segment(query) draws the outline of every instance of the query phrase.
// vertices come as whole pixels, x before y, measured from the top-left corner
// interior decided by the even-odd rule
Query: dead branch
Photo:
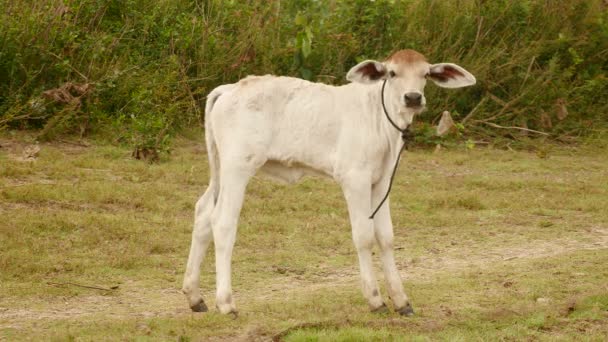
[[[85,142],[75,142],[67,140],[61,139],[57,140],[62,143],[63,143],[76,146],[83,147],[90,147],[90,144],[89,144]]]
[[[520,91],[522,90],[524,86],[530,75],[536,57],[534,56],[533,56],[529,64],[527,69],[526,74],[520,86]]]
[[[89,94],[93,87],[91,83],[78,84],[70,82],[67,82],[60,87],[43,91],[42,96],[46,99],[55,102],[65,104],[71,104],[80,107],[81,103],[81,98],[85,97]]]
[[[75,68],[70,64],[68,64],[66,65],[81,77],[87,82],[88,82],[88,77],[83,74]],[[51,52],[48,54],[54,57],[60,61],[63,61],[63,58]]]
[[[487,96],[498,104],[502,106],[498,113],[488,118],[480,120],[474,120],[477,122],[485,123],[495,119],[501,116],[509,109],[515,104],[527,95],[529,91],[537,87],[531,86],[526,90],[519,93],[519,95],[511,99],[507,102],[499,98],[495,95],[487,91]],[[536,84],[543,85],[549,81],[545,80],[543,77],[539,77],[535,83]]]
[[[480,122],[495,128],[508,129],[513,129],[525,131],[547,136],[551,135],[550,134],[545,132],[535,130],[521,127],[513,126],[501,126],[497,124],[489,122],[482,121],[478,121]]]
[[[112,291],[118,289],[118,285],[113,286],[109,288],[101,287],[97,286],[93,286],[78,284],[70,282],[61,283],[51,282],[47,282],[48,285],[59,286],[65,286],[69,285],[78,287],[108,291]]]
[[[488,97],[486,96],[487,97],[483,97],[480,101],[465,117],[461,122],[463,124],[465,124],[474,114],[481,106],[483,104],[484,104]]]
[[[477,46],[481,36],[482,25],[484,18],[483,16],[479,16],[477,31],[475,39],[472,48],[471,46],[471,51],[475,50],[475,49]]]

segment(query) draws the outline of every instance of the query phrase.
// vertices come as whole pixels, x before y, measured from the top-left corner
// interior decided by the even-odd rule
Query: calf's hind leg
[[[212,237],[211,224],[211,214],[214,207],[215,197],[215,193],[214,184],[210,185],[202,197],[197,201],[195,209],[195,218],[191,246],[182,288],[182,292],[186,295],[191,309],[196,312],[203,312],[208,310],[200,293],[199,285],[200,279],[200,267],[203,260]]]
[[[212,215],[212,229],[215,247],[216,267],[216,283],[217,288],[216,299],[216,305],[219,311],[224,314],[237,312],[231,288],[231,260],[233,248],[236,238],[237,225],[244,198],[246,187],[249,180],[255,172],[255,169],[247,166],[239,167],[230,166],[225,163],[221,171],[220,182],[220,192],[217,205],[214,209]]]

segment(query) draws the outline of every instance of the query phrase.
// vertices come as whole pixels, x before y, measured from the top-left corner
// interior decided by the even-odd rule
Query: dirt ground
[[[58,143],[35,146],[17,139],[0,140],[2,187],[0,213],[6,218],[0,227],[6,242],[3,253],[8,271],[0,288],[0,328],[8,341],[18,335],[28,340],[42,337],[96,339],[115,327],[118,332],[108,339],[140,336],[161,340],[174,335],[197,339],[265,339],[289,336],[285,331],[311,329],[315,335],[327,329],[340,331],[340,324],[366,327],[373,332],[435,334],[441,339],[453,337],[449,326],[463,323],[471,312],[484,314],[499,302],[508,313],[529,303],[520,298],[507,298],[512,286],[536,305],[522,324],[543,336],[571,336],[571,330],[553,332],[560,321],[548,307],[566,305],[569,298],[608,293],[605,273],[590,274],[588,270],[568,269],[567,260],[582,258],[595,251],[602,261],[608,251],[608,225],[602,207],[607,184],[586,188],[604,179],[606,160],[591,152],[581,156],[557,153],[551,162],[540,160],[532,153],[490,152],[445,152],[439,156],[425,152],[413,153],[405,170],[418,173],[412,178],[402,173],[396,184],[394,207],[406,213],[394,215],[398,266],[415,306],[420,305],[422,319],[407,326],[392,323],[396,318],[368,317],[358,291],[359,275],[347,229],[330,234],[332,254],[323,255],[324,249],[311,250],[314,243],[304,234],[299,239],[295,233],[315,226],[348,224],[341,205],[324,215],[322,210],[342,200],[325,181],[312,180],[298,188],[283,189],[263,180],[252,183],[236,250],[235,262],[245,271],[233,289],[241,315],[232,323],[213,312],[214,292],[211,256],[203,270],[203,295],[212,312],[203,314],[192,313],[179,289],[191,222],[191,204],[206,182],[206,168],[200,145],[188,143],[178,149],[167,162],[150,166],[127,159],[128,151],[114,147],[95,147],[88,143]],[[176,241],[167,241],[167,231],[159,231],[151,252],[143,253],[159,264],[143,261],[135,266],[118,266],[107,278],[94,270],[95,261],[115,252],[112,246],[100,247],[100,236],[87,246],[97,252],[80,257],[90,270],[80,277],[71,271],[73,265],[49,267],[33,264],[62,262],[61,251],[54,251],[51,243],[86,237],[80,230],[62,232],[69,224],[89,215],[109,220],[133,217],[135,227],[144,222],[151,227],[136,234],[150,234],[170,216],[180,228]],[[565,292],[553,283],[543,283],[545,266],[558,281],[563,273],[589,281],[589,287],[579,284]],[[83,191],[103,192],[109,185],[122,187],[126,197],[83,196]],[[261,241],[288,241],[287,252],[259,251]],[[46,215],[59,215],[57,233],[42,234]],[[608,321],[608,314],[601,311],[591,322],[593,337],[602,336],[603,330],[596,327]],[[125,234],[127,250],[147,249],[151,242],[140,240]],[[413,183],[435,186],[437,193],[406,193]],[[286,209],[265,198],[268,192],[288,197]],[[24,244],[25,239],[42,246],[41,260],[36,258]],[[156,200],[146,201],[147,196],[155,197],[178,193],[161,208]],[[355,303],[342,315],[329,311],[336,299],[342,309],[354,299]],[[498,289],[489,288],[483,276],[471,277],[471,272],[499,279]],[[421,295],[420,288],[440,281],[442,285]],[[298,317],[300,310],[310,310],[309,301],[321,310]],[[545,328],[534,328],[534,319],[541,312]],[[529,196],[531,190],[543,194],[543,204]],[[120,235],[124,226],[108,224],[107,228]],[[307,212],[321,212],[310,222],[303,222]],[[450,293],[450,287],[471,289],[460,294]],[[529,288],[548,288],[545,294],[522,287],[525,282]],[[128,204],[130,196],[141,196],[141,202]],[[264,225],[268,231],[261,235],[252,229]],[[558,202],[557,195],[569,194],[565,202]],[[319,207],[299,208],[320,200]],[[383,284],[380,264],[376,264],[379,280]],[[327,200],[310,198],[316,191]],[[190,177],[198,167],[203,177]],[[66,249],[66,259],[78,255]],[[436,200],[447,195],[454,201]],[[24,274],[14,264],[21,261]],[[538,277],[538,284],[524,277]],[[511,193],[504,190],[512,186],[517,189]],[[345,297],[330,297],[345,292]],[[86,324],[101,325],[93,329]]]

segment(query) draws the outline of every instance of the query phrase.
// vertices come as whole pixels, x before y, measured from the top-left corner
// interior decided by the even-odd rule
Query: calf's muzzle
[[[404,97],[405,103],[407,107],[419,107],[421,104],[422,96],[423,95],[417,92],[409,92],[404,95]]]

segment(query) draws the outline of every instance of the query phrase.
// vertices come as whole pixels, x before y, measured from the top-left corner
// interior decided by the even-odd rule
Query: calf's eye
[[[389,75],[391,78],[395,76],[396,75],[394,71],[391,70],[389,73]]]

